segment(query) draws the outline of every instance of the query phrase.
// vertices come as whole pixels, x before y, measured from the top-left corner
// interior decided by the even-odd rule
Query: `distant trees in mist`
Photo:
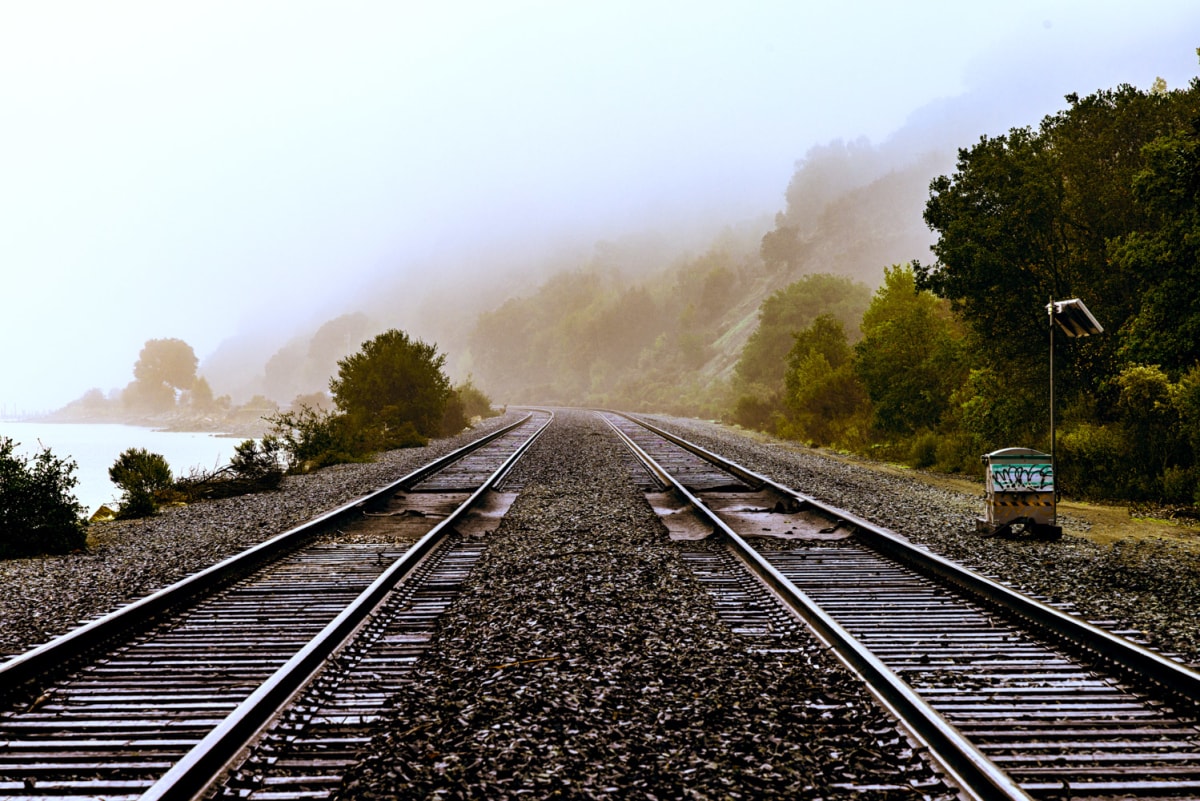
[[[212,428],[217,421],[244,423],[244,407],[235,407],[228,395],[216,396],[206,377],[197,374],[198,360],[191,345],[178,338],[148,339],[132,366],[133,378],[123,389],[115,390],[107,395],[97,388],[90,389],[79,398],[52,415],[52,419],[97,421],[104,420],[137,423],[151,422],[158,425],[190,425]]]
[[[196,381],[196,371],[198,360],[191,346],[182,340],[174,338],[147,340],[133,368],[134,379],[125,389],[122,395],[122,404],[137,412],[157,413],[168,411],[176,406],[179,394],[192,389]]]
[[[1105,325],[1105,334],[1084,340],[1056,339],[1056,385],[1060,400],[1060,474],[1069,492],[1095,496],[1200,502],[1200,126],[1200,81],[1181,90],[1121,88],[1067,99],[1068,107],[1033,126],[982,139],[959,151],[957,164],[934,152],[895,164],[864,142],[814,148],[799,165],[786,192],[787,205],[757,242],[725,243],[634,279],[596,265],[566,272],[480,316],[469,341],[472,362],[482,384],[507,400],[583,404],[717,416],[807,442],[948,470],[978,471],[980,453],[1019,444],[1048,450],[1048,300],[1082,296]],[[935,260],[920,258],[931,242]]]
[[[273,354],[264,366],[261,393],[282,403],[292,402],[298,396],[307,396],[310,401],[313,394],[327,394],[329,380],[336,373],[338,360],[355,352],[363,342],[379,331],[379,327],[364,313],[352,313],[339,316],[321,325],[311,336],[294,338]]]
[[[1068,99],[1069,107],[1028,128],[1018,128],[961,150],[955,172],[932,180],[924,217],[937,236],[935,263],[891,267],[860,321],[861,339],[848,351],[837,343],[831,320],[794,331],[778,405],[765,404],[744,379],[733,419],[820,445],[831,445],[945,470],[978,471],[978,455],[1000,447],[1023,445],[1049,450],[1049,300],[1082,297],[1103,324],[1105,333],[1084,339],[1055,338],[1055,386],[1059,403],[1059,484],[1075,496],[1200,504],[1200,241],[1200,84],[1199,79],[1183,90],[1144,92],[1129,86]],[[851,385],[828,353],[851,354]],[[767,330],[771,310],[788,292],[763,303],[759,332]],[[743,380],[756,349],[747,344],[737,374]]]

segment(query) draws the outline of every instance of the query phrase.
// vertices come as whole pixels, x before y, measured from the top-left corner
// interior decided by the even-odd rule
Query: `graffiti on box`
[[[998,465],[990,465],[993,490],[997,492],[1050,492],[1054,490],[1054,478],[1052,464]]]

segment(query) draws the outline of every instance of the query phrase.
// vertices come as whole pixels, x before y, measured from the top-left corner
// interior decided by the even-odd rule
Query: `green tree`
[[[64,553],[84,548],[86,544],[86,525],[81,518],[83,509],[71,493],[77,482],[74,474],[76,463],[55,457],[47,447],[30,459],[15,453],[16,441],[0,435],[0,558],[28,556],[44,553]]]
[[[1158,138],[1143,149],[1148,166],[1134,178],[1133,193],[1151,220],[1143,231],[1134,231],[1112,244],[1113,262],[1124,272],[1136,277],[1139,308],[1121,332],[1124,355],[1132,361],[1158,364],[1174,376],[1189,368],[1200,351],[1200,116],[1189,132]]]
[[[1125,458],[1132,463],[1136,472],[1142,479],[1136,491],[1140,496],[1153,495],[1156,490],[1155,482],[1169,465],[1177,465],[1185,458],[1186,438],[1183,434],[1178,407],[1172,401],[1172,384],[1159,366],[1131,365],[1122,370],[1117,379],[1119,394],[1117,408],[1119,419],[1128,435]]]
[[[413,431],[422,437],[439,436],[444,430],[446,409],[453,393],[450,383],[443,370],[445,356],[438,353],[435,346],[410,337],[403,331],[391,329],[364,343],[361,351],[338,361],[338,374],[330,382],[330,389],[338,409],[347,416],[353,428],[370,433],[376,447],[384,448],[410,445]]]
[[[832,315],[818,315],[811,326],[795,334],[793,346],[788,355],[785,379],[785,398],[790,426],[784,433],[822,445],[858,445],[867,408],[866,395],[853,369],[853,351],[848,342],[841,322]]]
[[[1135,202],[1131,187],[1148,162],[1144,145],[1184,130],[1200,109],[1200,85],[1188,90],[1155,94],[1124,86],[1082,98],[1069,96],[1070,108],[1045,118],[1038,129],[1020,128],[960,151],[956,174],[933,180],[924,219],[938,235],[935,265],[914,264],[918,285],[950,300],[977,336],[973,345],[991,368],[1027,372],[1025,384],[1044,385],[1044,371],[1033,366],[1045,363],[1046,320],[1044,308],[1048,298],[1081,297],[1101,316],[1107,330],[1118,331],[1136,311],[1142,277],[1110,258],[1111,243],[1148,225],[1147,210]],[[1118,337],[1107,336],[1076,343],[1061,342],[1055,362],[1062,367],[1059,387],[1065,397],[1084,386],[1094,390],[1117,372]]]
[[[122,490],[120,516],[127,518],[148,516],[155,513],[158,508],[158,494],[171,488],[173,484],[172,472],[165,457],[142,448],[129,448],[120,455],[109,470],[109,479]]]
[[[825,274],[813,274],[805,277],[766,298],[760,306],[758,327],[746,342],[735,368],[737,377],[747,384],[759,384],[769,387],[781,387],[786,368],[788,352],[792,349],[795,334],[809,326],[821,314],[831,315],[841,322],[844,329],[857,331],[859,320],[870,299],[870,288],[849,278]]]
[[[965,374],[961,362],[959,338],[947,304],[927,291],[917,291],[912,267],[897,265],[885,270],[885,279],[864,314],[861,325],[864,338],[855,345],[855,368],[871,401],[875,428],[887,434],[906,435],[925,429],[934,430],[950,404],[950,396],[964,382]]]

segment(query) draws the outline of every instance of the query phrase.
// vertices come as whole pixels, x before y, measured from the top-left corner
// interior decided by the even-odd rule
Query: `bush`
[[[301,406],[290,411],[278,413],[265,419],[272,425],[270,438],[277,442],[281,451],[285,454],[289,470],[296,472],[306,472],[333,464],[365,461],[372,449],[363,432],[354,430],[343,414]]]
[[[188,503],[205,500],[212,500],[277,489],[284,475],[283,446],[278,438],[269,435],[260,442],[252,439],[244,441],[235,446],[235,453],[228,465],[212,471],[192,467],[189,475],[182,477],[173,484],[171,495],[176,499]]]
[[[737,397],[732,410],[732,421],[745,428],[766,431],[772,430],[775,426],[776,419],[781,416],[783,407],[781,397],[777,394],[773,394],[763,385],[751,385],[745,392]]]
[[[276,484],[283,474],[284,444],[278,436],[267,435],[260,441],[249,439],[236,445],[234,455],[230,460],[230,467],[238,478],[252,481],[269,480],[274,478]]]
[[[1128,498],[1137,481],[1128,463],[1129,448],[1124,430],[1118,425],[1101,426],[1089,424],[1081,424],[1059,437],[1057,450],[1056,481],[1059,490],[1080,497],[1099,499]]]
[[[160,494],[169,491],[174,484],[170,466],[162,455],[139,448],[130,448],[123,452],[109,469],[109,476],[113,483],[123,490],[118,517],[125,518],[143,517],[154,514],[158,508]]]
[[[13,454],[17,443],[7,437],[0,437],[0,559],[45,553],[64,553],[84,548],[86,544],[86,523],[80,518],[84,510],[71,493],[77,483],[75,462],[57,458],[47,447],[31,459]]]
[[[911,441],[908,454],[908,463],[915,468],[929,468],[937,463],[937,452],[939,444],[939,438],[936,434],[926,431],[915,436]]]
[[[469,377],[455,389],[462,408],[462,413],[467,420],[477,417],[485,418],[497,416],[498,412],[493,409],[491,398],[473,384],[472,379]]]
[[[362,432],[373,448],[379,449],[411,446],[413,430],[422,438],[460,431],[461,425],[449,432],[446,425],[455,426],[461,414],[447,418],[446,407],[454,393],[443,370],[445,356],[438,353],[435,346],[410,338],[405,332],[391,329],[362,344],[360,352],[338,361],[338,376],[329,382],[335,405],[345,416],[354,433]]]
[[[1195,468],[1169,467],[1164,470],[1161,478],[1162,490],[1162,499],[1168,503],[1189,504],[1193,502],[1200,488],[1197,481]]]
[[[451,436],[459,433],[469,426],[469,419],[465,412],[465,408],[461,398],[457,393],[452,393],[446,403],[440,428],[444,436]]]
[[[974,439],[967,434],[960,432],[955,432],[939,436],[936,451],[936,459],[935,466],[937,470],[948,473],[961,472],[969,475],[982,476],[983,468],[981,459],[982,453],[975,446]]]

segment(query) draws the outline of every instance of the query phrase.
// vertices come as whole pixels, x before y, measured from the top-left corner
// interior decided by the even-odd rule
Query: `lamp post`
[[[1050,350],[1050,425],[1051,447],[1051,465],[1054,475],[1055,498],[1058,498],[1054,392],[1054,340],[1056,324],[1070,339],[1102,333],[1104,329],[1080,299],[1076,298],[1056,302],[1051,295],[1047,308],[1050,320],[1049,330]],[[1055,506],[1055,524],[1056,522],[1056,504]]]

